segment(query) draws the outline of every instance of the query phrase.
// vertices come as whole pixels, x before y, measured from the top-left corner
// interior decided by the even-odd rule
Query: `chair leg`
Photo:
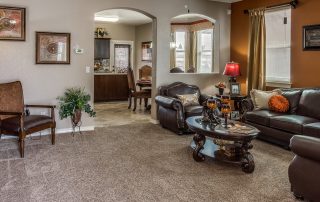
[[[128,109],[130,109],[132,104],[132,97],[133,96],[129,95],[129,101],[128,99],[129,103]]]
[[[24,138],[20,138],[19,141],[19,146],[21,158],[24,158],[24,145],[25,143]]]
[[[145,109],[146,108],[147,110],[148,104],[148,98],[144,98]]]
[[[51,133],[52,145],[56,144],[55,143],[55,128],[53,128],[55,127],[51,128]]]
[[[135,111],[137,106],[137,99],[138,98],[134,97],[134,106],[133,111]]]

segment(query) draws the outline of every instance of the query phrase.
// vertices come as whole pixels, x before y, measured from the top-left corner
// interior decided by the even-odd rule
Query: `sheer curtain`
[[[266,38],[265,15],[265,8],[259,8],[261,9],[250,10],[249,13],[249,46],[247,76],[247,95],[253,89],[265,90],[266,84]]]

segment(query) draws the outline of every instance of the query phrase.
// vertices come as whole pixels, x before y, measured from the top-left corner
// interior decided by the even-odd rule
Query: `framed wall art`
[[[303,50],[320,50],[320,25],[309,25],[303,27]]]
[[[70,64],[70,33],[65,33],[43,32],[36,32],[36,64]]]
[[[148,42],[142,42],[142,61],[152,61],[152,42],[150,41]]]
[[[25,23],[26,9],[24,8],[14,7],[10,7],[0,6],[0,40],[24,41],[25,41]]]
[[[240,85],[239,83],[233,83],[235,82],[231,83],[230,84],[230,95],[240,95],[240,88],[241,90]]]

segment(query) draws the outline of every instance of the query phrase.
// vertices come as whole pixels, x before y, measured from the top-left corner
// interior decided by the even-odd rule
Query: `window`
[[[286,9],[268,11],[265,15],[266,25],[266,82],[283,83],[290,83],[291,79],[290,77],[291,67],[291,61],[290,63],[291,55],[291,8],[284,8]]]
[[[175,32],[176,46],[176,63],[175,61],[176,67],[182,68],[180,69],[185,70],[185,60],[186,62],[185,53],[185,44],[186,32]]]
[[[205,29],[207,30],[203,30],[197,31],[197,40],[198,38],[197,46],[198,62],[197,60],[198,71],[202,73],[210,73],[212,72],[213,56],[213,29]]]

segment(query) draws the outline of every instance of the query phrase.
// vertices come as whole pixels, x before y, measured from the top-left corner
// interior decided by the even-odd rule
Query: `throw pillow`
[[[269,105],[268,104],[269,100],[273,95],[277,95],[280,94],[279,90],[269,91],[265,91],[253,89],[253,90],[250,91],[250,95],[252,99],[254,105],[254,109],[256,110],[269,109]]]
[[[289,109],[289,102],[287,98],[286,98],[282,95],[273,95],[270,99],[268,103],[269,107],[270,110],[272,111],[284,113],[288,111]]]
[[[196,94],[190,94],[178,95],[177,93],[177,97],[181,100],[182,104],[184,107],[189,106],[199,105],[199,97],[198,93],[194,93]]]
[[[284,97],[288,99],[289,103],[289,110],[291,114],[296,114],[298,107],[300,99],[302,92],[301,90],[292,90],[284,91],[284,89],[281,93]]]

